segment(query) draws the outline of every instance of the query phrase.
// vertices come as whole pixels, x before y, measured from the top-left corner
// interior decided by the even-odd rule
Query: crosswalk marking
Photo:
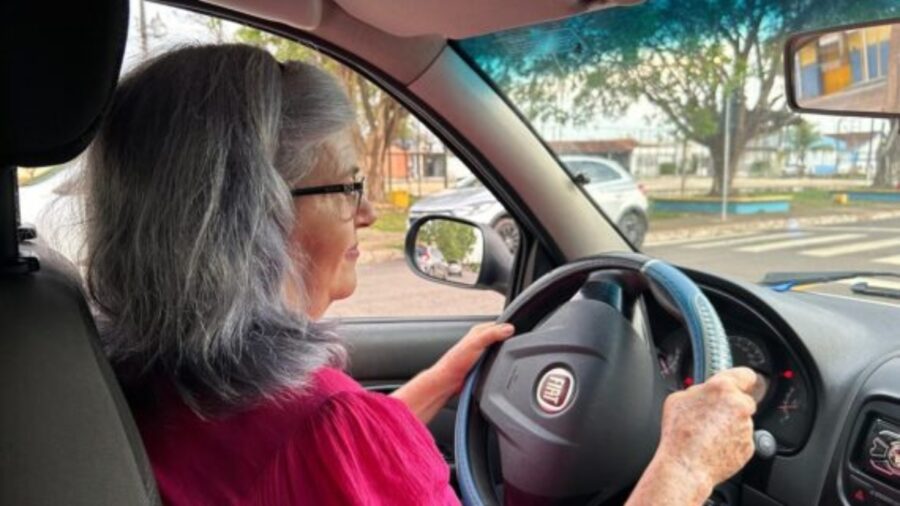
[[[893,256],[885,257],[882,258],[874,259],[873,262],[894,265],[900,265],[900,255]]]
[[[770,243],[740,248],[737,250],[742,252],[757,253],[808,246],[831,243],[855,239],[865,236],[861,234],[839,234],[835,235],[813,237],[802,239],[779,241]]]
[[[900,246],[900,238],[893,238],[862,242],[855,242],[851,244],[816,249],[801,252],[803,255],[826,258],[835,256],[862,252],[893,247]]]
[[[771,240],[788,238],[792,237],[797,238],[809,235],[805,232],[788,232],[784,233],[778,233],[762,235],[743,236],[736,238],[732,238],[689,245],[685,248],[692,249],[704,249],[728,246],[735,246]]]

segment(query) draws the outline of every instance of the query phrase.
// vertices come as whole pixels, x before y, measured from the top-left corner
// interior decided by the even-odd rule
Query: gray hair
[[[122,79],[104,123],[88,154],[86,175],[87,289],[97,312],[103,347],[127,389],[145,388],[153,377],[170,379],[186,402],[198,412],[238,407],[307,386],[311,371],[326,365],[343,366],[347,352],[334,334],[289,305],[282,294],[286,282],[302,288],[301,276],[291,268],[299,252],[290,251],[288,239],[293,227],[302,225],[303,216],[296,216],[288,187],[310,175],[331,137],[347,129],[354,119],[351,103],[335,79],[313,66],[299,62],[280,64],[264,50],[244,45],[184,47],[151,60]]]

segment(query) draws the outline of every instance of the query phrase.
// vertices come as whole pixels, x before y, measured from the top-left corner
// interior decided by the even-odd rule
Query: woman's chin
[[[355,293],[357,285],[357,281],[355,271],[351,279],[347,279],[343,282],[331,293],[333,302],[334,301],[342,300],[348,298]]]

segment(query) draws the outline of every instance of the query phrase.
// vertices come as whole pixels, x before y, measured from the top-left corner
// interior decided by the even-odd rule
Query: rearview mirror
[[[796,35],[788,40],[785,50],[785,71],[788,102],[794,110],[816,113],[884,117],[900,116],[900,76],[898,72],[900,60],[900,21],[883,21],[876,24],[852,25]]]
[[[513,258],[502,238],[491,228],[453,217],[437,216],[426,216],[413,223],[406,236],[405,254],[409,267],[417,274],[430,280],[461,287],[490,289],[505,294],[508,288]]]

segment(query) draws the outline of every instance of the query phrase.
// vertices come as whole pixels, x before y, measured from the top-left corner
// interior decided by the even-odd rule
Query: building
[[[891,25],[865,28],[827,34],[815,38],[798,50],[794,68],[794,87],[799,105],[810,108],[827,109],[840,109],[862,111],[898,111],[898,86],[896,68],[898,58],[892,56],[900,47],[900,30]]]

